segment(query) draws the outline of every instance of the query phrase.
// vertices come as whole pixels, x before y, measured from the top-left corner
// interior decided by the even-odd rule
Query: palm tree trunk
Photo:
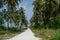
[[[7,24],[8,30],[9,28],[9,19]]]

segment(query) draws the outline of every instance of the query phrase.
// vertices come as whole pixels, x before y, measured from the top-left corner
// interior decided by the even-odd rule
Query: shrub
[[[31,30],[36,34],[34,35],[40,38],[42,38],[42,40],[60,40],[60,32],[59,34],[60,30],[54,29],[42,29],[38,30],[38,29],[31,28]]]
[[[60,15],[57,15],[54,19],[55,25],[57,28],[60,28]]]
[[[46,37],[42,40],[60,40],[60,35],[59,31],[55,31],[57,30],[53,31],[54,34],[50,37]]]
[[[5,27],[2,25],[0,25],[0,31],[5,30]]]
[[[30,26],[35,29],[39,29],[43,28],[43,25],[41,25],[38,23],[37,22],[34,26]]]

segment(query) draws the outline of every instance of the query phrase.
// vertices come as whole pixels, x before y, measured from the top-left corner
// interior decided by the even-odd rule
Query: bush
[[[35,29],[40,29],[44,27],[38,23],[37,22],[34,26],[30,26]]]
[[[55,31],[57,30],[53,31],[54,34],[50,37],[46,37],[42,40],[60,40],[60,35],[59,31]]]
[[[7,32],[3,31],[0,31],[0,35],[5,34]]]
[[[8,32],[9,31],[13,33],[20,31],[16,29],[18,28],[11,27],[13,28],[8,28]]]
[[[31,28],[31,29],[35,34],[36,37],[42,38],[42,40],[60,40],[60,32],[59,34],[60,30],[54,29],[42,29],[38,30],[38,29]]]
[[[5,30],[7,29],[2,25],[0,25],[0,31]]]
[[[49,28],[50,29],[59,29],[60,27],[60,15],[56,15],[58,16],[55,16],[53,20],[51,20],[47,21],[47,22],[44,26],[45,29]]]
[[[54,21],[51,21],[47,22],[47,23],[44,27],[44,28],[48,29],[46,28],[51,29],[57,29],[57,25]]]
[[[7,34],[11,34],[11,32],[9,31],[0,31],[0,35]]]
[[[57,28],[60,28],[60,15],[57,15],[54,19],[55,25]]]

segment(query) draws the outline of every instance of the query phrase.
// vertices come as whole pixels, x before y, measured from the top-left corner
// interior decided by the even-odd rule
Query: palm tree
[[[25,16],[24,8],[22,6],[20,10],[19,9],[20,13],[19,11],[20,21],[21,27],[24,25],[26,28],[28,23]]]
[[[59,15],[60,13],[60,0],[58,2],[58,7],[59,5],[58,10]]]
[[[46,24],[49,20],[53,19],[53,17],[57,15],[57,10],[56,12],[58,5],[57,1],[59,0],[55,1],[57,0],[45,0],[45,4],[44,2],[43,7],[44,11],[43,9],[44,13],[43,11],[44,15],[44,24]]]
[[[33,2],[34,10],[33,8],[34,12],[31,22],[32,21],[33,21],[32,25],[38,24],[42,24],[43,23],[43,19],[42,14],[43,16],[42,9],[42,0],[36,0]]]
[[[7,22],[8,22],[8,14],[6,10],[7,9],[2,10],[3,13],[2,14],[4,22],[4,23]],[[9,26],[9,23],[7,23],[7,26]],[[5,26],[5,25],[4,24],[4,26]]]
[[[34,10],[33,8],[34,12],[33,16],[30,21],[32,26],[33,25],[40,23],[39,24],[43,23],[41,24],[45,24],[49,21],[53,20],[54,18],[58,13],[57,12],[59,8],[58,1],[59,0],[36,0],[33,2]]]
[[[16,11],[14,15],[13,20],[15,24],[15,26],[18,26],[19,24],[19,18],[20,20],[18,13],[18,11]]]
[[[2,12],[0,12],[0,27],[3,23],[3,19]]]
[[[20,1],[21,0],[4,0],[4,3],[7,4],[8,14],[8,22],[10,23],[12,19],[13,14],[12,16],[12,14],[16,8],[17,5],[18,7],[18,5]],[[10,20],[10,21],[9,22],[9,20]],[[8,26],[9,28],[9,25]]]
[[[4,7],[3,6],[3,0],[0,0],[0,8]]]
[[[14,15],[13,20],[15,24],[16,28],[17,27],[20,31],[21,29],[23,26],[23,24],[26,28],[27,26],[27,21],[25,15],[24,10],[21,6],[20,10],[17,10]]]

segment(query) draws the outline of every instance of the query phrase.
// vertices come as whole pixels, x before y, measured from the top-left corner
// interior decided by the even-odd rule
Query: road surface
[[[39,38],[35,37],[32,31],[28,28],[26,31],[10,39],[8,40],[39,40]]]

